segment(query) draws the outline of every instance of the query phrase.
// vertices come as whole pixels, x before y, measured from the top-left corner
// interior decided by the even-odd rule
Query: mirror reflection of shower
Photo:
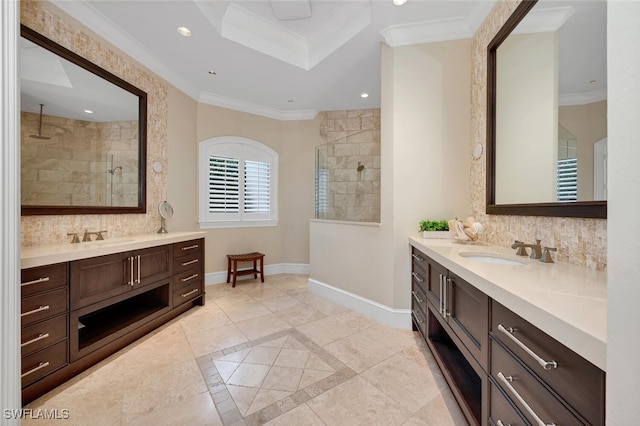
[[[114,178],[117,179],[117,183],[121,181],[122,170],[123,170],[122,166],[114,166],[114,155],[110,155],[110,168],[105,171],[110,175],[110,179],[109,186],[110,198],[109,203],[112,207],[114,204],[113,196],[114,188]],[[115,173],[119,171],[118,175]]]

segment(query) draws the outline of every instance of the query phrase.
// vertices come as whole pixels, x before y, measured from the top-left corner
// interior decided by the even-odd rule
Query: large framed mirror
[[[22,215],[109,214],[146,213],[146,121],[147,93],[27,27],[21,25],[20,54],[21,108],[21,191]]]
[[[607,210],[606,192],[607,104],[606,45],[606,1],[590,1],[524,0],[488,45],[487,121],[487,214],[606,218]]]

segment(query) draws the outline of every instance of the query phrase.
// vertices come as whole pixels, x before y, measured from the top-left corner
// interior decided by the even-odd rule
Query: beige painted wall
[[[578,200],[594,200],[594,144],[600,140],[607,137],[607,100],[583,105],[569,106],[564,106],[559,108],[559,123],[576,136],[578,145]]]
[[[607,220],[593,219],[490,215],[486,215],[486,159],[483,154],[481,161],[472,161],[470,178],[472,210],[475,217],[485,224],[486,232],[482,238],[492,243],[508,247],[517,239],[529,242],[537,238],[541,239],[544,245],[558,248],[557,259],[578,265],[596,269],[606,269],[607,257]],[[467,153],[479,142],[486,150],[486,112],[487,46],[521,0],[500,0],[495,6],[473,38],[471,52],[472,57],[471,84],[471,145],[467,149]]]
[[[395,309],[405,309],[410,307],[410,254],[407,236],[417,234],[419,219],[465,217],[470,210],[469,199],[469,164],[470,46],[469,39],[396,48],[382,47],[381,161],[381,223],[379,227],[327,222],[314,222],[311,227],[311,278],[353,293]]]
[[[191,147],[197,160],[198,143],[211,138],[222,136],[239,136],[253,139],[266,145],[279,153],[279,224],[275,227],[217,229],[207,230],[206,242],[207,258],[205,268],[207,272],[226,271],[226,254],[259,251],[265,254],[265,264],[297,263],[302,264],[309,264],[309,219],[314,218],[314,176],[315,146],[321,143],[319,131],[319,119],[300,121],[281,121],[204,104],[197,104],[196,137]],[[198,206],[197,187],[180,196],[182,205],[193,210],[190,214],[197,222]],[[192,164],[175,165],[190,168],[188,174],[193,174],[197,166],[197,161]],[[181,226],[189,226],[190,219],[184,218]]]

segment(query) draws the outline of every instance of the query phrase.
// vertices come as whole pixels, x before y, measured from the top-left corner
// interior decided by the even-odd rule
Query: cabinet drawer
[[[41,320],[66,312],[68,308],[67,288],[60,288],[60,289],[27,297],[21,298],[21,322],[23,327]]]
[[[427,292],[427,282],[428,276],[426,272],[419,267],[413,266],[412,273],[412,283],[413,283],[412,287],[418,288],[420,293],[424,294],[426,298]]]
[[[416,248],[412,248],[412,261],[414,265],[416,265],[420,266],[424,271],[428,270],[428,256],[427,256]]]
[[[522,416],[503,393],[499,386],[497,386],[490,378],[490,401],[489,424],[493,426],[503,425],[518,426],[525,426],[527,423]]]
[[[173,257],[175,258],[180,257],[194,253],[201,253],[203,248],[204,243],[202,239],[193,240],[176,243],[173,246]]]
[[[52,372],[68,364],[68,340],[64,340],[46,349],[34,353],[23,358],[21,370],[22,378],[22,388],[34,382]]]
[[[189,286],[200,286],[202,282],[203,278],[200,268],[199,269],[191,270],[175,276],[173,278],[173,288],[174,290]]]
[[[21,353],[23,357],[52,344],[56,343],[68,337],[68,315],[65,314],[40,322],[22,328],[21,333]]]
[[[491,341],[492,354],[491,361],[491,377],[495,381],[514,404],[532,424],[539,424],[533,413],[529,412],[518,396],[529,406],[532,412],[546,424],[567,425],[583,425],[580,421],[566,409],[564,405],[532,375],[496,341]]]
[[[173,273],[176,274],[195,268],[200,269],[202,263],[201,252],[191,252],[184,256],[177,258],[173,258]]]
[[[67,263],[55,264],[21,270],[21,293],[23,297],[35,294],[41,292],[67,286]]]
[[[604,424],[605,373],[601,370],[574,352],[503,306],[493,301],[492,306],[492,320],[491,333],[493,337],[501,342],[521,360],[534,373],[570,405],[574,409],[591,424]],[[557,362],[557,368],[546,369],[512,339],[509,335],[516,339],[545,361],[553,361]],[[512,333],[506,331],[512,329]]]
[[[203,295],[202,282],[192,284],[175,290],[174,289],[172,297],[173,297],[172,306],[175,307],[180,305],[199,296]]]
[[[426,335],[426,316],[423,310],[414,303],[412,306],[412,319],[415,325],[424,337]]]

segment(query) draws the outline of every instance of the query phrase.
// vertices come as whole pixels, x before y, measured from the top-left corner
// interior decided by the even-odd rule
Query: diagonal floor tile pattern
[[[307,291],[307,276],[284,274],[265,277],[264,283],[252,279],[240,281],[235,289],[228,285],[207,286],[206,306],[195,308],[86,371],[24,408],[69,410],[70,420],[59,420],[68,424],[117,425],[204,425],[247,426],[263,424],[280,425],[462,425],[466,423],[437,365],[420,336],[413,332],[387,327]],[[43,425],[45,421],[27,418],[21,423]]]

